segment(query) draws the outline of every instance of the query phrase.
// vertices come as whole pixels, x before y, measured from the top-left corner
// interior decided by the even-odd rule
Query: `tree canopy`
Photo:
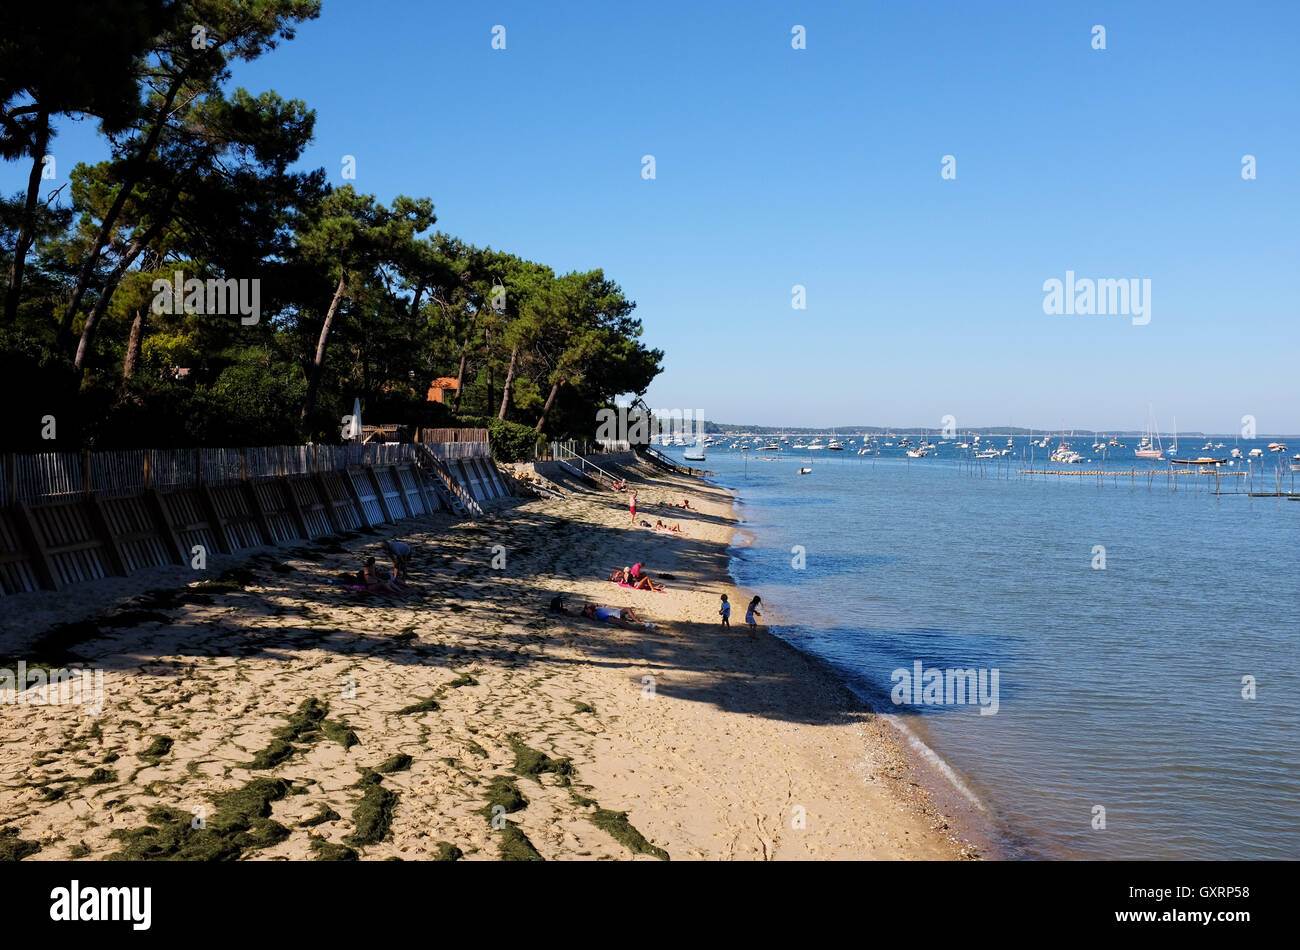
[[[461,416],[504,420],[552,437],[593,435],[598,411],[623,394],[642,395],[660,370],[663,352],[643,345],[634,302],[599,269],[557,275],[551,267],[438,231],[433,199],[399,195],[383,202],[300,164],[314,133],[315,113],[306,103],[232,85],[240,64],[270,54],[305,21],[320,16],[319,0],[107,0],[91,7],[67,2],[15,8],[0,42],[0,158],[25,169],[27,188],[0,198],[0,269],[5,281],[0,326],[0,394],[17,413],[8,444],[24,450],[332,441],[359,396],[367,421],[451,425]],[[108,158],[49,177],[46,163],[60,120],[91,120],[107,145]],[[426,398],[432,380],[448,377],[459,383],[444,404]],[[57,419],[57,443],[41,439],[46,415]]]

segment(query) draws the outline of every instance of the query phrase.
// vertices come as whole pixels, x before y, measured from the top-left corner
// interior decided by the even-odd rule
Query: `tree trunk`
[[[155,226],[139,238],[133,240],[128,250],[115,267],[106,284],[85,322],[74,359],[74,369],[80,372],[89,353],[94,333],[99,321],[107,309],[113,295],[122,277],[130,266],[162,227]]]
[[[551,390],[545,403],[541,414],[536,424],[535,431],[540,434],[542,431],[548,415],[552,407],[561,384],[558,380],[553,385]]]
[[[91,279],[102,252],[107,243],[117,219],[140,178],[140,169],[156,147],[172,105],[186,78],[182,70],[174,79],[157,113],[153,124],[134,161],[126,163],[127,172],[119,187],[117,196],[104,219],[79,276],[59,329],[60,339],[66,340],[73,319]]]
[[[490,332],[485,329],[484,334],[484,347],[486,363],[487,377],[487,395],[485,407],[485,415],[490,416],[492,407],[494,403],[494,374],[491,360],[490,339]]]
[[[306,395],[300,418],[305,421],[309,413],[314,407],[322,374],[328,338],[344,294],[346,282],[346,270],[344,269],[325,318],[321,331]]]
[[[503,394],[498,419],[505,420],[507,410],[511,396],[511,390],[515,375],[517,358],[519,350],[517,346],[512,351],[507,375],[503,389]]]
[[[44,159],[50,135],[49,112],[43,109],[38,115],[33,145],[33,162],[29,177],[26,198],[9,272],[9,281],[4,304],[4,321],[11,324],[15,321],[20,298],[26,256],[34,239],[35,209],[39,196],[41,176],[44,166]]]
[[[414,328],[418,313],[420,299],[425,289],[423,283],[417,286],[413,296],[409,313],[407,329],[407,338],[408,342],[414,342]]]
[[[455,412],[459,412],[460,403],[467,363],[467,353],[463,350],[459,364],[456,393],[455,393],[453,409]]]
[[[123,368],[123,379],[128,380],[132,378],[138,366],[141,352],[144,327],[144,313],[146,308],[137,308],[131,327]]]
[[[135,237],[107,280],[101,293],[86,320],[74,359],[74,368],[80,372],[88,355],[94,332],[100,319],[105,312],[124,274],[134,261],[162,231],[169,218],[171,206],[179,192],[179,184],[175,184],[170,192],[155,222],[141,234]]]

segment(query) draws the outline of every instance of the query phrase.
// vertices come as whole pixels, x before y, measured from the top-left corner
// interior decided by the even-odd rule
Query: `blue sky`
[[[603,267],[637,302],[647,344],[666,350],[665,371],[647,395],[651,406],[699,409],[711,420],[786,425],[938,425],[947,413],[965,425],[1142,429],[1151,402],[1162,428],[1231,432],[1251,413],[1261,433],[1300,432],[1300,54],[1300,3],[863,3],[441,4],[326,0],[321,18],[264,60],[236,68],[235,84],[302,98],[317,111],[317,139],[306,160],[339,182],[342,155],[357,156],[357,187],[386,201],[399,193],[432,197],[441,229],[552,265],[558,271]],[[1044,280],[1077,277],[1151,279],[1151,323],[1135,327],[1126,316],[1044,315]],[[102,157],[90,125],[64,128],[53,148],[63,174],[78,160]],[[18,165],[3,166],[0,183],[9,193],[23,185]],[[792,285],[806,286],[807,310],[791,309]],[[793,25],[806,26],[807,50],[791,49]],[[941,179],[941,156],[955,155],[957,178]],[[1258,179],[1242,180],[1244,154],[1256,156]],[[1091,48],[1093,25],[1106,26],[1106,51]],[[654,154],[657,178],[641,179],[642,155]],[[506,26],[506,50],[490,48],[495,24]]]

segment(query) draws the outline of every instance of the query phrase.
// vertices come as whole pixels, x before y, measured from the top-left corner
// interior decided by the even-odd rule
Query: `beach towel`
[[[629,584],[625,582],[618,582],[619,586],[622,587],[632,589],[640,589],[635,587],[635,585]],[[654,592],[665,592],[665,588],[654,589]]]

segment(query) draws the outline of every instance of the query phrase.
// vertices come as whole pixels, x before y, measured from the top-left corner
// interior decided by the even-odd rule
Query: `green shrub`
[[[500,419],[462,416],[457,420],[457,426],[488,429],[494,458],[502,463],[525,461],[534,459],[538,435],[533,427]]]

